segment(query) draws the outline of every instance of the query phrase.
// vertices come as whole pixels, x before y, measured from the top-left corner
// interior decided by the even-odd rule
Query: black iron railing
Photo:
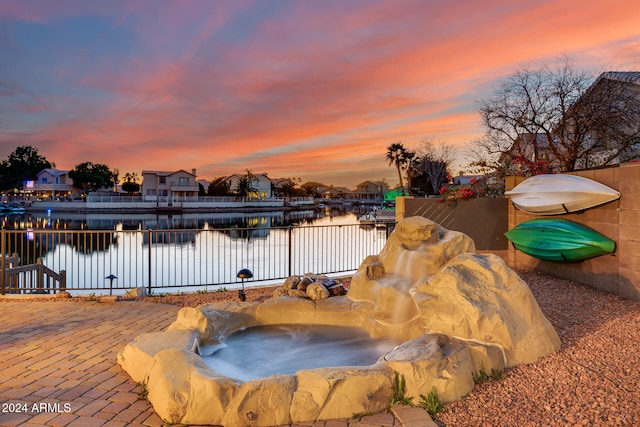
[[[224,285],[234,287],[241,284],[235,274],[245,267],[252,271],[255,284],[286,278],[291,275],[308,273],[325,274],[355,271],[366,256],[378,253],[384,245],[388,232],[387,228],[364,228],[358,225],[303,226],[297,227],[270,227],[258,225],[247,228],[91,231],[27,230],[1,230],[0,243],[0,279],[0,293],[56,292],[61,288],[71,291],[92,291],[122,293],[131,288],[144,287],[150,291],[195,291],[204,287]],[[20,276],[19,271],[46,271],[51,277],[64,278],[64,284],[50,280]],[[24,266],[42,266],[31,269]]]

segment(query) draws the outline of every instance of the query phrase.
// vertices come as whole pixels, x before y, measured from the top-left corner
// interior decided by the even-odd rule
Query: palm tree
[[[247,169],[246,171],[246,175],[241,176],[238,180],[237,185],[235,190],[236,196],[236,200],[241,199],[243,200],[249,196],[257,191],[257,190],[253,185],[254,176],[251,171]]]
[[[408,163],[412,158],[414,153],[408,152],[404,147],[401,142],[395,142],[388,147],[388,150],[386,155],[386,159],[389,163],[389,165],[395,165],[397,169],[398,173],[399,181],[403,197],[405,195],[403,182],[401,170],[407,167]]]

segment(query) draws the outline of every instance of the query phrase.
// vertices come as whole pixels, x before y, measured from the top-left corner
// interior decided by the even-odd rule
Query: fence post
[[[151,279],[152,271],[152,255],[151,251],[152,247],[152,230],[148,228],[148,283],[148,294],[151,295],[152,293],[152,283]]]
[[[43,263],[41,258],[40,257],[37,261],[37,267],[36,286],[36,290],[40,290],[44,289],[43,283],[44,275],[44,268]]]
[[[288,230],[288,276],[289,278],[292,274],[292,233],[293,227],[289,225]]]
[[[66,271],[64,270],[60,270],[59,275],[59,282],[58,287],[60,291],[66,291]]]
[[[3,225],[0,234],[0,270],[2,273],[0,276],[0,295],[5,295],[5,289],[6,267],[6,242],[5,240],[6,236],[6,232]]]

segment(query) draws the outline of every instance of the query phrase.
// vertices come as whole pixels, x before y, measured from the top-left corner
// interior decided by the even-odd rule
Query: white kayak
[[[540,215],[555,215],[581,211],[616,200],[621,197],[619,192],[605,185],[587,178],[573,175],[559,174],[543,174],[528,178],[509,191],[505,192],[516,208],[528,213]]]

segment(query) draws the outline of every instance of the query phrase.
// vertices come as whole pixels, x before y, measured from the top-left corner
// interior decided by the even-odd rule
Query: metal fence
[[[131,288],[146,287],[151,294],[155,291],[193,291],[212,286],[238,287],[241,282],[236,276],[238,271],[245,268],[253,271],[253,278],[245,285],[258,284],[305,273],[326,274],[355,271],[366,256],[379,253],[386,241],[388,230],[384,228],[364,228],[358,225],[305,226],[297,227],[263,227],[259,225],[248,228],[237,228],[161,230],[71,231],[45,230],[1,230],[0,241],[0,285],[0,293],[52,293],[62,289],[69,291],[92,291],[122,293]],[[20,276],[20,271],[35,271],[24,266],[42,265],[59,280],[44,280],[30,276]]]

